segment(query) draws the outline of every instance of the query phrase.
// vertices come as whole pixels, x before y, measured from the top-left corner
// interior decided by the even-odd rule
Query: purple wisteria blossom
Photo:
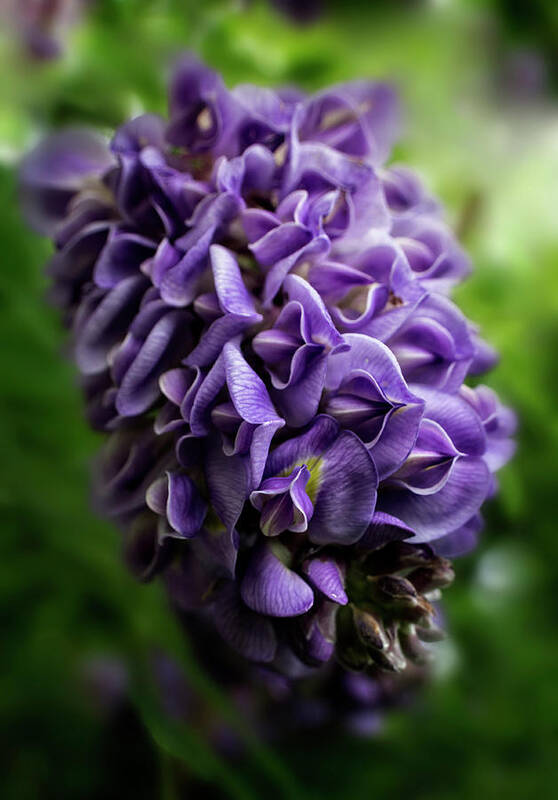
[[[438,592],[454,578],[448,558],[473,548],[481,526],[480,507],[498,488],[493,475],[513,454],[514,416],[486,386],[470,387],[464,381],[493,365],[496,356],[448,296],[471,268],[435,201],[409,169],[385,164],[398,131],[398,98],[388,85],[354,81],[308,97],[292,90],[273,91],[244,84],[228,91],[220,76],[188,56],[179,63],[170,87],[169,120],[148,114],[124,125],[109,144],[86,130],[55,134],[30,155],[22,168],[22,194],[32,224],[53,238],[52,297],[62,310],[83,382],[89,420],[109,437],[96,469],[97,504],[123,529],[125,560],[143,581],[159,573],[176,608],[209,636],[219,636],[271,686],[306,678],[317,671],[348,698],[354,730],[373,730],[385,672],[394,672],[404,686],[429,657],[429,642],[441,637]]]
[[[32,59],[43,60],[55,59],[63,53],[68,32],[77,23],[95,0],[0,0],[0,19],[10,34],[16,38],[26,55]]]

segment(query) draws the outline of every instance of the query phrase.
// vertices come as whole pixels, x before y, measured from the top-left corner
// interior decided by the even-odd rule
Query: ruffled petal
[[[457,458],[448,480],[440,491],[433,494],[421,495],[409,491],[386,487],[382,489],[378,503],[379,509],[400,518],[416,532],[412,541],[421,542],[429,542],[451,533],[469,520],[479,509],[486,497],[490,484],[490,474],[482,458]]]

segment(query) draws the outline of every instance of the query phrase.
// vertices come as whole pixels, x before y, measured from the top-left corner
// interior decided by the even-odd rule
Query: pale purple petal
[[[330,556],[319,556],[319,555],[306,562],[303,566],[303,570],[308,577],[314,587],[331,600],[339,604],[343,605],[347,604],[348,600],[345,590],[345,580],[344,571],[340,563]]]
[[[271,421],[276,421],[280,419],[272,404],[268,393],[262,380],[248,364],[244,358],[238,345],[234,342],[228,342],[223,349],[224,366],[227,384],[231,397],[236,409],[243,419],[254,424],[260,424]]]
[[[252,555],[241,584],[241,597],[248,607],[259,613],[274,617],[293,617],[304,613],[312,607],[314,600],[313,592],[306,582],[298,575],[286,566],[274,552],[271,546],[266,543],[260,545]]]
[[[67,214],[69,204],[75,194],[93,178],[98,178],[113,165],[114,161],[104,139],[90,130],[76,128],[57,132],[40,143],[25,159],[21,167],[20,182],[24,212],[29,223],[36,231],[44,235],[54,235],[58,226]]]

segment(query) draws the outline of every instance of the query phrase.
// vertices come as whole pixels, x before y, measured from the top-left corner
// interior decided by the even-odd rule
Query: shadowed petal
[[[467,554],[476,547],[479,534],[483,526],[483,520],[480,514],[477,513],[469,520],[457,530],[442,537],[433,543],[434,550],[439,555],[449,558],[455,558]]]
[[[194,436],[204,436],[209,433],[211,426],[211,407],[225,383],[225,372],[223,355],[221,354],[200,384],[192,399],[189,417],[190,426]]]
[[[111,348],[124,338],[127,328],[137,312],[141,297],[148,285],[146,279],[141,275],[131,277],[122,281],[111,291],[105,294],[99,303],[80,328],[76,338],[76,361],[81,371],[87,374],[92,374],[107,368],[107,357]]]
[[[169,312],[156,323],[144,342],[140,344],[137,352],[126,369],[116,396],[116,405],[118,412],[124,416],[134,416],[148,409],[160,395],[159,380],[160,374],[172,364],[168,363],[175,357],[175,349],[185,347],[190,339],[190,319],[180,312]]]
[[[414,535],[414,531],[401,520],[396,517],[381,511],[375,511],[370,524],[363,536],[357,541],[356,546],[359,550],[368,551],[377,549],[392,541],[397,541],[407,539]]]
[[[227,456],[223,451],[220,438],[216,437],[207,444],[206,469],[207,481],[212,504],[222,522],[230,532],[234,530],[249,492],[249,462],[241,456]]]
[[[165,476],[151,485],[146,494],[146,503],[155,513],[165,516],[172,529],[185,538],[191,538],[200,530],[207,511],[207,505],[201,498],[195,486],[188,476],[181,473],[167,472]]]
[[[231,581],[221,589],[213,605],[213,618],[218,631],[226,642],[244,657],[250,660],[258,662],[271,662],[275,656],[277,645],[275,633],[271,622],[247,608],[242,602],[235,585]]]
[[[94,273],[95,283],[102,288],[111,288],[117,285],[121,280],[138,274],[142,263],[153,255],[155,251],[155,242],[139,234],[113,228],[95,266]]]
[[[283,414],[288,424],[294,427],[300,427],[310,422],[315,415],[318,409],[326,374],[327,359],[326,355],[321,355],[307,366],[303,378],[296,383],[281,389],[275,389],[273,395],[279,408]],[[293,360],[293,366],[296,366],[297,357],[304,355],[303,347],[313,347],[309,345],[305,345],[297,351]]]
[[[76,128],[58,132],[41,142],[25,159],[22,165],[20,175],[22,200],[25,215],[31,226],[38,232],[44,235],[53,235],[58,225],[65,217],[72,197],[84,186],[84,182],[94,177],[99,177],[114,164],[114,160],[103,138],[89,130]]]
[[[266,276],[262,298],[263,307],[267,308],[271,306],[273,299],[279,290],[285,278],[294,267],[298,263],[308,258],[311,260],[316,257],[326,255],[330,248],[330,242],[328,237],[324,234],[320,234],[311,240],[300,249],[273,264]]]

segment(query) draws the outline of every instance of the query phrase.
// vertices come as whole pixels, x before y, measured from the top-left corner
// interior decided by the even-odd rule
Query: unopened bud
[[[389,645],[389,641],[379,621],[371,614],[360,609],[353,609],[353,616],[355,627],[359,637],[366,646],[378,650],[383,650],[387,649]]]
[[[422,593],[431,591],[435,589],[445,588],[451,584],[455,575],[451,563],[446,559],[438,558],[427,566],[421,567],[413,571],[408,577],[409,581],[413,584],[417,591]]]

